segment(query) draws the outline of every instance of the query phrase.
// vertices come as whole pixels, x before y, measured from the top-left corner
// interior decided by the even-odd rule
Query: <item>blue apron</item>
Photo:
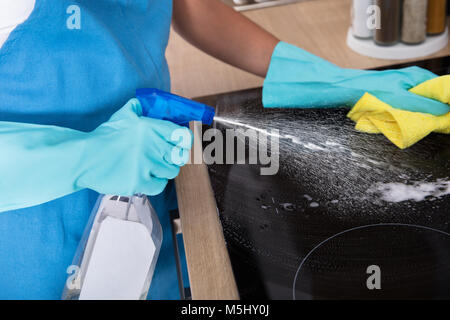
[[[165,55],[172,14],[172,0],[81,0],[77,1],[57,0],[36,0],[35,7],[29,18],[15,29],[0,50],[0,121],[9,121],[62,126],[84,131],[91,131],[106,120],[135,94],[135,88],[152,87],[170,91],[170,80]],[[98,195],[91,190],[85,190],[36,207],[0,213],[0,299],[60,299],[67,276],[66,269],[71,263],[88,217]],[[177,207],[173,186],[167,188],[161,195],[149,199],[159,214],[165,232],[163,245],[150,292],[150,298],[175,299],[179,297],[168,211]],[[75,4],[79,9],[79,15],[68,7]]]

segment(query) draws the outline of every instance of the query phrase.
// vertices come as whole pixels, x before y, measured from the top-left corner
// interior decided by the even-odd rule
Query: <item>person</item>
[[[357,79],[366,78],[368,86],[397,107],[408,107],[392,93],[401,93],[415,107],[445,113],[448,106],[430,99],[408,95],[407,89],[434,76],[425,70],[414,69],[384,74],[397,85],[382,84],[381,75],[342,69],[285,43],[217,0],[109,0],[99,1],[77,0],[3,0],[0,4],[0,147],[2,151],[0,162],[0,299],[60,299],[67,277],[66,270],[70,264],[92,208],[99,193],[126,195],[141,193],[148,194],[166,231],[170,226],[168,212],[177,206],[172,180],[184,163],[176,163],[167,155],[175,148],[185,155],[189,150],[190,144],[180,145],[172,139],[172,132],[182,128],[169,122],[142,117],[142,108],[134,97],[136,89],[149,87],[170,91],[170,78],[165,53],[171,26],[189,42],[209,54],[227,63],[267,79],[263,97],[266,105],[311,107],[320,100],[311,100],[311,82],[323,84],[320,88],[332,94],[343,90],[336,85],[338,77],[345,84],[344,94],[338,94],[337,104],[350,104],[355,102],[364,90]],[[148,298],[161,299],[179,299],[176,272],[171,237],[165,237]]]

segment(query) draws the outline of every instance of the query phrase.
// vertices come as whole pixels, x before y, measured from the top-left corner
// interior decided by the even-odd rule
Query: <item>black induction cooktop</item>
[[[228,129],[241,126],[263,130],[279,129],[279,169],[276,175],[260,175],[262,164],[213,164],[208,167],[241,299],[413,299],[450,298],[450,195],[445,195],[450,179],[450,135],[432,134],[409,149],[400,150],[381,135],[369,135],[355,131],[353,122],[346,118],[347,109],[263,109],[261,101],[261,88],[197,99],[216,107],[217,115],[232,121],[215,123],[214,127],[223,133]],[[450,57],[414,63],[438,74],[450,74]]]

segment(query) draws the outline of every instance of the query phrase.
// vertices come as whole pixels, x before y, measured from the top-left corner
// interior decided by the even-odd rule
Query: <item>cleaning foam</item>
[[[396,203],[406,201],[415,201],[417,202],[438,199],[450,195],[450,180],[440,179],[434,182],[427,182],[421,181],[408,184],[404,183],[381,183],[368,190],[368,194],[374,194],[380,197],[383,201]]]

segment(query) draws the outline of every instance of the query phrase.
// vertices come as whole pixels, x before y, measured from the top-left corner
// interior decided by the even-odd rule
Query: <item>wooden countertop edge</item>
[[[191,129],[194,134],[194,146],[191,155],[191,163],[181,168],[180,174],[175,180],[182,231],[187,263],[192,299],[197,300],[233,300],[240,299],[226,245],[214,195],[207,168],[204,163],[196,164],[193,160],[195,154],[202,154],[202,136],[201,125],[191,124]]]

